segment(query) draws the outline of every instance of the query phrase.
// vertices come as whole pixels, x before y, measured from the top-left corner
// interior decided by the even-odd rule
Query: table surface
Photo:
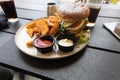
[[[119,80],[120,78],[120,62],[119,64],[120,58],[120,41],[107,30],[104,28],[103,23],[105,22],[109,22],[120,21],[120,8],[119,10],[118,6],[112,5],[104,5],[100,12],[100,13],[97,19],[95,27],[91,29],[91,37],[88,45],[81,51],[74,55],[67,58],[55,60],[43,60],[34,58],[24,54],[24,53],[19,50],[15,44],[14,38],[15,36],[16,31],[23,25],[24,25],[32,20],[47,16],[46,15],[46,13],[43,9],[41,10],[40,11],[38,7],[32,8],[26,8],[27,4],[24,9],[22,5],[22,7],[20,7],[20,4],[24,4],[19,2],[19,1],[20,0],[16,1],[17,11],[19,19],[19,22],[18,22],[14,24],[10,24],[9,28],[7,28],[3,30],[0,31],[0,65],[14,70],[40,78],[44,80],[45,79],[49,79],[68,80]],[[37,6],[42,6],[36,4],[40,4],[38,3],[33,4]]]

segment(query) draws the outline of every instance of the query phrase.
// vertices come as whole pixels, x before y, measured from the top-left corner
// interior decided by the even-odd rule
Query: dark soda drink
[[[0,4],[5,14],[8,19],[13,18],[17,18],[17,15],[15,7],[14,0],[2,0],[1,2],[0,0]]]
[[[90,13],[88,17],[89,21],[90,22],[95,23],[96,20],[98,15],[101,8],[91,7],[90,8]]]

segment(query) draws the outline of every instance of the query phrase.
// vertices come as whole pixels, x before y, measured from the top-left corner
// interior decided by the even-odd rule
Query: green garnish
[[[89,34],[90,30],[85,30],[81,31],[81,32],[78,36],[77,34],[78,39],[78,43],[81,44],[87,42],[89,39]]]

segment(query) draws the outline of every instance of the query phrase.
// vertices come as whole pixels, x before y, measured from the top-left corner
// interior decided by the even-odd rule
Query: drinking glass
[[[88,17],[89,23],[86,25],[90,26],[94,26],[99,13],[102,6],[102,0],[87,0],[87,2],[85,3],[89,8],[90,9],[90,13]]]
[[[48,2],[50,3],[47,3],[47,16],[50,16],[55,15],[56,11],[56,3],[52,2]]]
[[[9,22],[14,22],[18,21],[17,14],[14,2],[14,0],[0,0],[0,4],[5,14],[5,15],[7,18]]]

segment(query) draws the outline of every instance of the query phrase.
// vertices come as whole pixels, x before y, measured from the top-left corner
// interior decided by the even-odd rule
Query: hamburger
[[[89,16],[90,10],[87,6],[79,2],[75,2],[77,3],[65,3],[60,6],[57,10],[57,14],[61,19],[62,20],[61,23],[62,28],[63,28],[71,33],[76,34],[80,33],[85,27],[88,21],[88,18],[87,17]]]

